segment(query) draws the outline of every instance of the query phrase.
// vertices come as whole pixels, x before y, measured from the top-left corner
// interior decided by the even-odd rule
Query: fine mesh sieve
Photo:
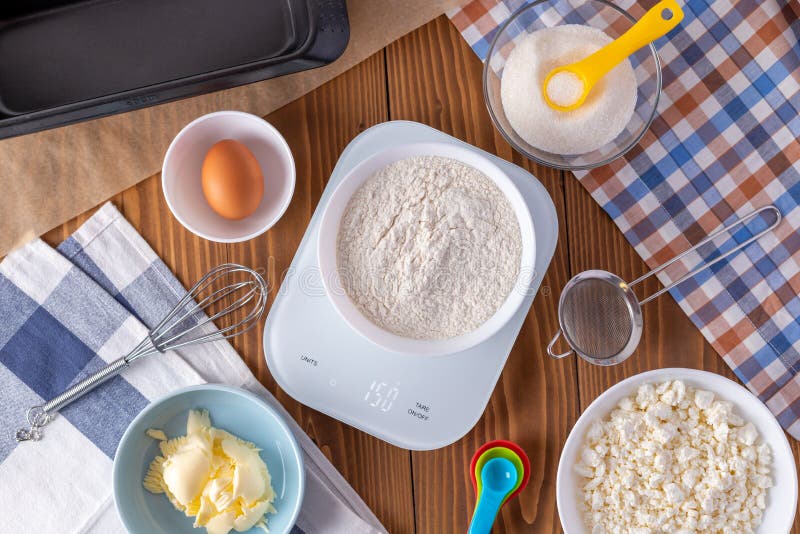
[[[563,289],[559,300],[558,317],[560,329],[547,346],[547,353],[554,358],[562,358],[574,353],[593,364],[602,365],[614,365],[627,359],[635,350],[641,337],[643,323],[641,306],[677,286],[686,280],[739,251],[775,228],[781,222],[781,213],[774,205],[767,205],[752,212],[711,234],[689,249],[633,281],[629,284],[614,274],[600,270],[585,271],[572,278]],[[710,261],[700,264],[674,282],[641,301],[637,297],[632,288],[646,279],[657,274],[722,234],[728,232],[767,211],[772,212],[775,220],[763,230]],[[562,333],[571,350],[560,354],[554,352],[554,347]]]

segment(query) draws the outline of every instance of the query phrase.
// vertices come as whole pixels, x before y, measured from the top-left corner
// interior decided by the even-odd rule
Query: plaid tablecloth
[[[575,175],[610,216],[639,254],[652,268],[682,251],[724,223],[767,203],[775,203],[786,220],[772,233],[740,254],[672,291],[672,296],[746,386],[763,400],[789,433],[800,440],[800,233],[800,141],[800,44],[800,8],[797,1],[689,1],[684,3],[685,18],[679,27],[656,43],[662,62],[664,86],[656,120],[638,146],[620,159],[604,167]],[[525,2],[518,0],[474,0],[448,14],[476,54],[483,60],[499,25]],[[620,1],[616,3],[638,18],[655,2]],[[664,284],[681,276],[698,258],[689,257],[683,266],[659,277]],[[749,237],[744,230],[718,248],[724,249]]]
[[[15,443],[14,430],[24,427],[26,410],[49,400],[73,384],[130,351],[185,293],[183,287],[137,232],[110,203],[104,206],[55,250],[38,239],[11,253],[0,265],[0,491],[0,533],[87,533],[110,534],[125,532],[113,504],[111,484],[112,463],[119,440],[130,422],[149,402],[183,386],[208,382],[223,383],[251,391],[273,406],[286,420],[304,452],[306,475],[305,499],[293,534],[321,534],[335,532],[366,534],[385,532],[374,515],[301,428],[258,381],[227,340],[197,345],[147,358],[65,408],[43,429],[44,437],[40,442]]]

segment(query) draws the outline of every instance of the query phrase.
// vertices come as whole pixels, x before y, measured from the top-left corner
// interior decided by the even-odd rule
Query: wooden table
[[[320,88],[266,117],[287,138],[297,163],[297,187],[289,210],[274,228],[262,236],[242,244],[224,245],[203,240],[186,231],[169,213],[161,192],[158,174],[111,199],[186,286],[215,264],[230,261],[265,267],[274,292],[296,250],[339,154],[359,132],[386,120],[403,119],[425,123],[528,169],[547,187],[559,214],[559,240],[555,255],[485,413],[474,429],[454,445],[430,452],[403,451],[298,403],[278,388],[267,370],[261,345],[262,328],[233,343],[254,373],[278,398],[393,534],[464,532],[473,507],[473,495],[466,468],[475,449],[488,439],[507,438],[520,443],[532,460],[533,472],[527,489],[504,509],[494,532],[560,532],[555,499],[556,471],[561,447],[581,411],[604,390],[624,378],[646,370],[667,367],[692,367],[736,378],[669,295],[646,306],[644,334],[638,352],[623,364],[609,368],[594,367],[574,358],[554,362],[543,350],[557,326],[556,311],[560,289],[573,274],[589,268],[607,269],[630,281],[648,270],[612,222],[571,174],[534,165],[512,149],[492,126],[485,107],[481,87],[481,64],[449,21],[442,16],[396,42]],[[61,241],[91,215],[91,211],[49,232],[44,239],[53,245]],[[795,457],[800,459],[800,443],[791,439]],[[647,292],[655,291],[658,282],[650,281],[644,285]],[[800,533],[800,522],[796,522],[793,533]]]

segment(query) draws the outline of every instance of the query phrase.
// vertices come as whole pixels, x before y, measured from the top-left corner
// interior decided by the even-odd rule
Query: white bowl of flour
[[[361,162],[337,186],[323,214],[317,247],[322,280],[332,304],[351,328],[383,349],[406,354],[436,356],[460,352],[483,342],[502,328],[520,307],[533,279],[536,248],[531,214],[518,189],[498,167],[474,151],[447,143],[420,143],[389,148]]]

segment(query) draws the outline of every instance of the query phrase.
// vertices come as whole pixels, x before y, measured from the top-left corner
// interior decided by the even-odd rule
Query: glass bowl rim
[[[589,170],[606,165],[622,157],[635,146],[639,143],[654,121],[657,111],[662,91],[662,72],[660,58],[652,42],[647,45],[654,60],[656,77],[656,87],[655,98],[652,109],[644,127],[623,149],[608,157],[595,163],[579,165],[560,164],[545,160],[532,154],[519,145],[501,125],[490,103],[488,84],[490,65],[491,59],[496,51],[499,39],[513,22],[529,10],[543,4],[553,4],[559,1],[570,1],[568,0],[536,0],[519,8],[502,24],[498,28],[493,38],[483,63],[482,81],[485,104],[495,127],[506,141],[515,149],[530,160],[548,167],[567,171],[582,170]],[[634,25],[638,21],[625,10],[606,0],[586,0],[586,3],[599,3],[614,10]]]

